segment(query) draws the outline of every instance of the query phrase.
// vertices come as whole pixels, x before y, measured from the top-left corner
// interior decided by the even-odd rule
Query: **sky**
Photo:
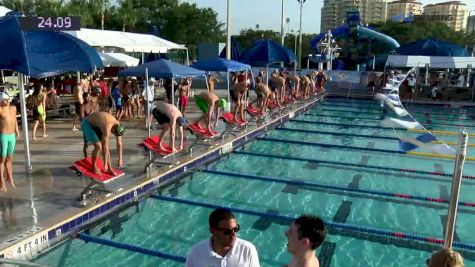
[[[230,0],[230,20],[232,34],[238,34],[242,29],[251,28],[255,28],[258,23],[261,30],[271,30],[280,32],[281,10],[281,0]],[[302,26],[302,32],[307,33],[320,33],[320,15],[323,4],[323,0],[306,0],[303,5]],[[292,30],[297,31],[299,28],[299,21],[300,5],[298,0],[284,0],[284,17],[290,19],[289,27],[285,24],[285,31]],[[226,0],[181,0],[184,2],[196,3],[199,7],[209,7],[218,13],[218,20],[226,24]],[[468,11],[473,10],[472,14],[475,14],[475,0],[464,0]],[[424,5],[445,2],[440,0],[418,0]]]

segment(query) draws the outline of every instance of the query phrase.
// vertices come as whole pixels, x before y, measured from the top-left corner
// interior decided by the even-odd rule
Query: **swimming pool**
[[[330,226],[330,232],[325,242],[317,252],[322,266],[421,266],[436,245],[361,231],[371,229],[437,238],[443,238],[443,228],[448,205],[434,200],[440,198],[447,199],[450,191],[454,160],[423,157],[363,149],[395,149],[396,140],[340,135],[346,133],[377,137],[393,137],[393,130],[358,127],[359,121],[330,120],[344,125],[331,125],[319,123],[313,116],[301,115],[234,152],[177,182],[158,191],[156,195],[111,216],[89,230],[89,235],[184,257],[193,244],[209,236],[207,219],[213,205],[238,208],[237,217],[241,226],[240,237],[253,242],[257,247],[262,266],[281,266],[291,259],[285,249],[286,241],[283,234],[289,223],[288,219],[304,213],[316,214],[331,224],[352,226],[344,229]],[[183,266],[180,261],[167,260],[70,238],[35,261],[56,266]],[[456,241],[475,245],[474,229],[475,207],[459,206],[456,230]],[[467,161],[464,171],[467,178],[463,180],[460,202],[475,203],[474,163]],[[377,106],[368,101],[352,101],[339,108],[354,116],[363,116],[378,111]],[[323,110],[329,106],[336,106],[340,100],[328,99],[319,107],[306,113],[336,116],[341,113]],[[465,250],[466,266],[475,266],[475,255]],[[376,120],[364,125],[377,126]],[[407,195],[422,197],[410,200]]]

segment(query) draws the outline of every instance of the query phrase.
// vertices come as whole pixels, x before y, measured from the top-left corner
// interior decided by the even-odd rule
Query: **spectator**
[[[304,215],[294,220],[285,234],[287,238],[287,250],[293,255],[290,264],[286,267],[319,267],[319,261],[315,255],[315,251],[323,242],[325,238],[326,232],[323,220],[315,216],[309,215]]]
[[[460,73],[460,74],[457,80],[457,87],[465,87],[465,77],[463,73]]]
[[[426,260],[426,265],[430,267],[463,267],[464,265],[463,259],[461,255],[457,252],[447,248],[443,248],[443,249],[433,253],[430,258]]]
[[[54,89],[52,84],[51,84],[47,86],[47,90],[46,105],[46,110],[53,110],[58,108],[58,98],[56,92],[56,90]]]
[[[256,267],[260,266],[257,251],[253,244],[237,237],[237,233],[240,228],[233,213],[229,210],[225,209],[215,209],[209,216],[209,230],[211,234],[210,238],[201,241],[192,247],[186,259],[186,267],[228,266],[237,266]]]

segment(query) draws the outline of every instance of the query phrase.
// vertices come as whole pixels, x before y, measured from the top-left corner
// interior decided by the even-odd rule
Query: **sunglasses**
[[[214,229],[221,231],[222,231],[224,235],[232,235],[233,233],[237,233],[240,229],[239,223],[236,227],[232,228],[220,228],[218,227]]]

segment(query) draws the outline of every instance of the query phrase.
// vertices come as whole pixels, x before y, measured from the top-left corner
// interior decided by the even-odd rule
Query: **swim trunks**
[[[208,104],[205,100],[198,96],[195,96],[195,102],[200,110],[204,113],[207,113],[209,108]]]
[[[84,119],[86,120],[82,120],[80,124],[81,125],[81,129],[83,133],[83,137],[85,142],[96,143],[101,141],[102,137],[102,133],[100,129],[91,125],[88,120]]]
[[[170,119],[166,114],[162,113],[159,109],[155,108],[152,110],[152,114],[153,116],[157,121],[160,125],[167,123],[170,123]]]
[[[16,135],[15,133],[9,134],[1,134],[0,132],[0,139],[1,153],[1,157],[4,158],[7,156],[12,156],[15,148],[16,142]]]

